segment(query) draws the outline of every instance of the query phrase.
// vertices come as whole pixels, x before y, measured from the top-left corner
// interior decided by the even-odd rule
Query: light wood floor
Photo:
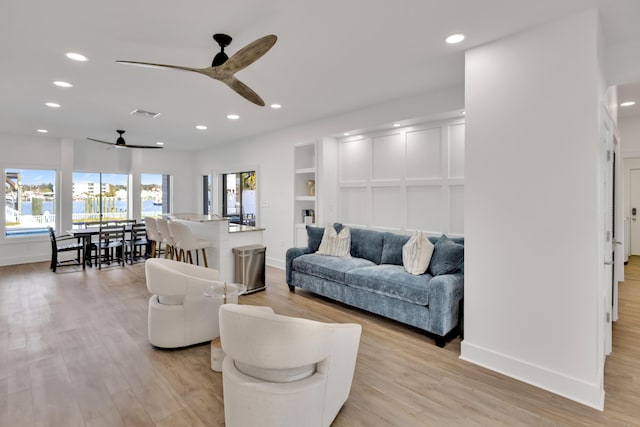
[[[221,374],[210,371],[209,345],[204,345],[177,351],[163,351],[152,348],[147,342],[147,292],[142,264],[119,268],[76,270],[74,266],[51,274],[46,263],[0,267],[0,426],[224,426]],[[270,305],[277,313],[334,322],[357,322],[364,326],[351,396],[334,422],[334,426],[455,426],[640,425],[640,258],[633,258],[627,267],[627,281],[620,286],[620,319],[614,326],[614,350],[606,365],[606,410],[601,412],[460,360],[460,339],[453,340],[443,349],[436,347],[432,340],[410,328],[318,297],[304,291],[288,292],[282,270],[267,268],[267,291],[240,297],[240,304]]]

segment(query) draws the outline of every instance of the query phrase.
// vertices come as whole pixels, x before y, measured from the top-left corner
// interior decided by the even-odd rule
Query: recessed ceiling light
[[[68,88],[72,87],[73,85],[70,83],[62,81],[54,81],[53,84],[59,87]]]
[[[48,102],[44,104],[47,106],[53,108],[60,108],[60,104],[59,104],[52,102]]]
[[[466,111],[462,111],[462,115],[466,115]]]
[[[201,130],[206,130],[207,128],[207,126],[202,125],[198,125],[197,124],[196,129]]]
[[[237,120],[241,117],[239,115],[235,114],[231,114],[227,115],[227,118],[231,120]]]
[[[48,130],[44,129],[37,129],[37,132],[42,133],[48,133]]]
[[[346,132],[342,135],[346,136],[350,136],[350,133],[348,132]]]
[[[466,37],[462,34],[454,34],[449,36],[445,39],[446,43],[451,44],[456,44],[462,42],[465,38]]]
[[[87,57],[83,55],[78,53],[77,53],[70,52],[66,53],[67,58],[77,61],[83,62],[88,61],[88,58]]]
[[[273,103],[275,104],[271,104],[270,107],[274,109],[280,109],[282,107],[281,104]]]
[[[632,106],[636,104],[635,101],[626,101],[628,102],[624,102],[620,104],[621,107],[625,107]]]
[[[402,126],[398,123],[395,123],[394,122],[393,127],[399,127]]]
[[[159,141],[155,143],[160,146],[164,145],[164,142],[162,142]]]

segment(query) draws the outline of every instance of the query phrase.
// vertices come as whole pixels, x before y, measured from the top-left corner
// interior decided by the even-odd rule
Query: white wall
[[[618,124],[618,131],[620,136],[621,146],[621,150],[623,158],[632,157],[640,157],[640,117],[632,117],[630,118],[620,118]]]
[[[56,188],[57,198],[56,209],[57,233],[61,234],[71,226],[72,182],[72,171],[119,173],[126,173],[138,176],[137,185],[130,189],[135,193],[130,211],[137,220],[140,212],[139,185],[139,173],[159,173],[172,175],[174,184],[173,193],[174,210],[191,212],[195,209],[197,196],[194,191],[193,165],[195,153],[164,150],[113,150],[94,143],[36,136],[0,134],[0,145],[2,153],[0,160],[0,170],[4,173],[5,168],[31,168],[56,170]],[[48,236],[6,238],[3,231],[0,235],[0,265],[6,265],[42,261],[50,259],[50,245]],[[0,222],[4,225],[4,208],[0,213]]]
[[[462,358],[602,410],[604,400],[603,377],[603,309],[600,279],[603,275],[604,239],[600,189],[600,114],[605,97],[598,62],[598,19],[596,10],[585,13],[468,51],[466,57],[465,98],[466,120],[465,253],[465,338],[462,344]]]
[[[461,86],[408,97],[356,111],[346,113],[250,139],[218,146],[198,154],[195,169],[199,175],[210,173],[243,170],[258,165],[258,206],[268,201],[269,207],[260,207],[258,214],[259,225],[265,228],[264,243],[267,247],[266,260],[268,264],[284,268],[285,254],[287,249],[293,246],[294,223],[293,212],[293,145],[316,140],[321,141],[324,136],[336,135],[348,130],[370,128],[404,119],[423,118],[439,115],[443,112],[463,109],[464,93]],[[333,203],[324,200],[318,203],[326,207],[329,213]],[[323,192],[323,181],[316,183],[319,187],[319,195]],[[295,108],[295,106],[284,106],[282,113],[286,115],[286,108]],[[331,221],[328,215],[324,220]],[[324,163],[331,160],[323,158]],[[323,179],[320,173],[319,180]]]

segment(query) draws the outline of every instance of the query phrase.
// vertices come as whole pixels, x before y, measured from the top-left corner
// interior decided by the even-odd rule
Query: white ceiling
[[[162,140],[168,149],[197,150],[245,138],[430,89],[463,84],[464,50],[517,32],[594,7],[601,7],[607,45],[640,41],[640,0],[400,0],[393,2],[378,0],[326,0],[322,1],[276,0],[218,1],[114,0],[97,2],[84,0],[38,1],[0,0],[0,50],[2,54],[0,88],[0,132],[36,135],[39,128],[50,130],[43,138],[68,137],[86,141],[86,137],[116,141],[115,129],[125,129],[129,144],[152,144]],[[116,65],[115,60],[131,60],[200,67],[208,67],[218,47],[210,36],[219,31],[235,38],[226,51],[230,55],[260,36],[276,33],[279,42],[262,58],[236,75],[264,98],[267,107],[259,107],[246,101],[221,83],[193,73]],[[447,35],[462,32],[468,39],[453,47],[442,42]],[[162,113],[156,120],[128,115],[135,108]],[[85,53],[90,62],[76,63],[63,56],[70,51]],[[51,85],[55,79],[74,83],[74,88],[64,89]],[[63,106],[53,110],[43,104],[51,100]],[[225,116],[230,113],[240,114],[240,120],[230,121]],[[208,131],[196,131],[196,124],[208,125]],[[273,111],[268,104],[279,103],[284,107]]]

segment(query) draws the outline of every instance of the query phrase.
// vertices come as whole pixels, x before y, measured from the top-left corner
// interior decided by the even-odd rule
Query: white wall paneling
[[[339,216],[338,221],[346,224],[362,226],[366,226],[370,224],[371,210],[370,211],[371,201],[370,190],[366,187],[354,187],[341,187],[339,193]]]
[[[463,235],[464,199],[464,122],[461,117],[348,138],[339,140],[339,220],[347,224],[408,233],[414,230],[421,230],[433,235]]]

